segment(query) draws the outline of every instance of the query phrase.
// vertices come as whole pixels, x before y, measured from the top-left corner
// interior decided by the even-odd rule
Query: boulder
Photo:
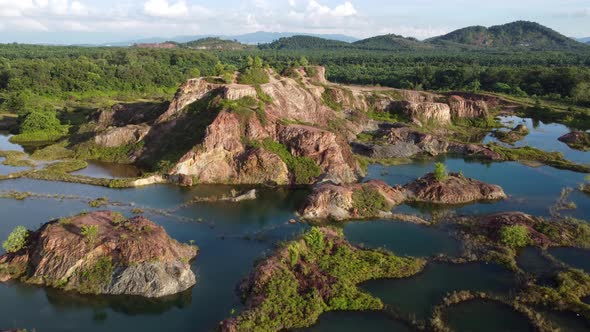
[[[410,102],[404,105],[403,112],[416,123],[421,126],[429,123],[433,123],[437,125],[446,125],[451,123],[451,111],[448,104],[429,102],[416,103]]]
[[[508,197],[500,186],[488,184],[477,180],[466,178],[458,174],[450,174],[443,180],[437,180],[434,175],[431,173],[403,187],[406,192],[409,201],[416,202],[440,204],[464,204],[479,201],[490,200],[500,200]]]
[[[581,131],[573,131],[569,133],[558,138],[558,140],[562,142],[567,144],[570,148],[579,150],[586,151],[590,150],[590,133]]]
[[[140,141],[147,135],[150,130],[149,126],[145,124],[140,125],[129,125],[122,127],[110,127],[94,136],[94,142],[100,146],[109,147],[115,147],[138,143]]]
[[[143,217],[127,219],[118,213],[102,211],[48,222],[35,232],[29,232],[26,245],[23,249],[13,253],[8,253],[0,257],[0,280],[5,281],[15,279],[27,283],[59,288],[82,293],[118,295],[134,295],[146,297],[162,297],[182,292],[193,286],[196,282],[195,274],[190,269],[189,261],[196,257],[197,247],[179,243],[168,236],[163,228]]]

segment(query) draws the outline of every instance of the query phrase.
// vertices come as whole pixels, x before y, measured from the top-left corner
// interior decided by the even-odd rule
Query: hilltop
[[[286,50],[340,50],[344,49],[353,50],[398,51],[451,50],[469,49],[480,50],[487,50],[487,49],[547,51],[558,50],[587,50],[586,44],[567,37],[549,28],[534,22],[519,21],[491,27],[475,26],[463,28],[442,36],[436,37],[423,41],[414,38],[391,34],[372,37],[350,43],[348,42],[301,35],[280,39],[271,43],[259,45],[259,49]]]
[[[227,40],[216,37],[209,37],[183,43],[182,46],[192,49],[205,50],[243,50],[251,47],[241,43],[235,40]]]
[[[426,42],[437,45],[450,47],[455,46],[464,46],[480,48],[511,49],[544,50],[570,50],[584,48],[583,44],[565,36],[549,28],[534,22],[522,21],[518,21],[502,25],[493,26],[489,28],[481,26],[473,26],[457,30],[443,36],[435,37],[428,40]]]

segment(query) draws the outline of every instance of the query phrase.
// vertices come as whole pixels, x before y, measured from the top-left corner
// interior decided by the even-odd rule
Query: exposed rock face
[[[324,179],[331,180],[335,182],[355,182],[358,178],[358,169],[351,150],[347,143],[332,132],[312,127],[300,125],[289,125],[278,132],[278,140],[290,149],[293,156],[304,156],[309,157],[315,161],[325,173]]]
[[[344,220],[363,217],[355,206],[353,196],[355,191],[364,190],[373,190],[381,195],[391,207],[401,204],[406,198],[405,194],[399,187],[394,188],[381,181],[371,181],[363,184],[337,185],[328,183],[317,186],[307,200],[305,205],[300,212],[304,219],[316,220],[321,219]],[[386,216],[392,211],[378,210],[376,215],[371,217]]]
[[[116,104],[109,109],[100,109],[94,114],[94,118],[100,131],[109,127],[123,127],[129,125],[150,124],[168,108],[168,103],[160,103],[138,102],[140,103],[122,104]]]
[[[409,127],[403,126],[391,126],[380,129],[378,135],[384,142],[384,144],[354,144],[355,152],[374,158],[408,158],[423,154],[431,156],[435,156],[443,154],[452,153],[474,156],[490,160],[503,160],[502,156],[488,148],[484,146],[475,144],[466,144],[449,141],[446,137],[423,133]]]
[[[449,96],[448,102],[453,119],[454,118],[484,118],[489,116],[489,112],[487,103],[482,100],[469,100],[457,95]]]
[[[238,166],[238,182],[246,184],[257,184],[264,183],[282,185],[286,185],[290,183],[289,175],[289,171],[286,164],[276,155],[262,149],[253,149],[244,154],[240,159]]]
[[[574,131],[569,133],[558,138],[558,140],[562,142],[567,144],[571,148],[579,150],[586,151],[590,150],[590,133],[586,132],[578,131]]]
[[[114,147],[136,143],[142,140],[146,136],[150,129],[148,125],[128,125],[124,127],[111,127],[100,133],[95,136],[94,140],[96,144],[106,147]]]
[[[404,113],[409,117],[416,123],[420,125],[427,123],[434,123],[438,125],[445,125],[451,123],[451,111],[449,105],[440,103],[423,102],[421,103],[407,103],[404,108]]]
[[[409,202],[423,202],[437,204],[463,204],[478,201],[503,199],[507,197],[501,187],[462,177],[457,174],[451,174],[443,181],[437,181],[432,173],[402,187],[392,187],[381,181],[372,181],[362,184],[337,185],[331,184],[324,184],[317,186],[309,197],[300,212],[304,219],[319,220],[325,219],[338,220],[344,220],[358,218],[371,218],[392,216],[391,209],[395,206]],[[386,204],[380,204],[361,211],[360,208],[372,203],[355,201],[354,194],[363,191],[372,191],[379,194]],[[372,202],[378,202],[379,198],[369,196]]]
[[[490,200],[498,200],[508,198],[500,186],[488,184],[472,179],[465,178],[457,174],[449,174],[447,178],[441,181],[437,180],[432,173],[431,173],[403,187],[407,191],[407,195],[411,201],[441,204],[463,204],[477,201]]]
[[[160,297],[179,293],[193,286],[196,280],[188,262],[196,256],[197,248],[179,243],[169,237],[163,228],[142,217],[136,217],[127,220],[119,214],[110,212],[98,212],[52,221],[42,226],[38,231],[30,233],[26,247],[15,253],[6,254],[0,257],[0,280],[5,281],[15,279],[28,283],[61,288],[86,293],[118,295],[122,294],[149,297]],[[85,229],[97,229],[96,235],[83,235]]]

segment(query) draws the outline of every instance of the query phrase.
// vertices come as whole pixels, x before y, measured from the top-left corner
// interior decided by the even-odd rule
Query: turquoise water
[[[574,162],[586,164],[590,163],[590,151],[584,152],[570,148],[567,144],[560,142],[558,138],[570,132],[569,128],[563,125],[554,123],[548,124],[538,121],[534,121],[529,118],[522,118],[514,116],[504,116],[499,118],[501,122],[510,128],[514,128],[517,124],[525,124],[529,130],[529,134],[521,140],[514,144],[515,147],[530,146],[543,150],[553,152],[553,151],[562,153],[567,159]],[[495,142],[505,145],[504,143],[500,142],[490,134],[484,139],[484,143]]]
[[[553,248],[549,249],[549,253],[556,258],[561,261],[575,268],[583,270],[590,274],[590,250],[579,249],[575,248],[567,248]]]
[[[409,332],[414,331],[406,325],[387,316],[386,314],[378,312],[331,312],[321,315],[318,323],[311,328],[296,330],[300,332],[339,332],[344,331],[389,332]]]
[[[195,196],[218,196],[229,193],[234,187],[201,185],[191,188],[163,185],[121,190],[77,184],[71,184],[24,179],[0,181],[0,192],[25,191],[49,195],[70,195],[69,199],[31,198],[21,201],[0,198],[0,239],[6,238],[12,229],[20,224],[32,230],[51,219],[95,210],[88,205],[87,200],[105,197],[118,204],[102,208],[118,210],[130,217],[133,208],[143,209],[146,216],[163,226],[172,237],[182,242],[195,241],[202,251],[191,266],[197,275],[197,285],[186,292],[170,298],[151,300],[134,297],[91,297],[11,283],[0,284],[0,299],[4,305],[0,319],[0,328],[22,327],[42,331],[126,331],[130,330],[159,331],[163,329],[177,331],[211,331],[234,310],[239,311],[242,306],[235,287],[252,269],[255,262],[269,254],[277,244],[295,237],[309,227],[306,223],[289,224],[289,220],[298,218],[295,212],[303,203],[310,190],[289,190],[285,188],[258,188],[258,200],[236,203],[190,203]],[[548,215],[549,209],[565,187],[576,187],[585,180],[582,174],[545,167],[534,168],[515,163],[498,163],[488,164],[466,161],[460,158],[441,158],[451,171],[462,171],[466,176],[501,185],[510,196],[507,201],[445,208],[429,206],[400,206],[397,211],[425,214],[444,212],[460,214],[472,214],[516,210],[538,215]],[[428,317],[432,308],[449,292],[457,290],[478,290],[504,294],[518,288],[513,274],[501,266],[481,263],[461,265],[430,263],[422,274],[402,280],[379,280],[365,283],[362,287],[381,299],[392,308],[420,318]],[[340,225],[350,242],[370,248],[385,248],[399,255],[427,257],[443,254],[453,256],[460,255],[461,243],[452,237],[446,228],[436,225],[429,227],[388,220],[351,222]],[[336,312],[322,315],[318,324],[308,331],[411,331],[408,327],[383,313],[366,312],[362,313]],[[433,170],[434,160],[392,167],[370,166],[367,179],[381,179],[393,185],[407,183]],[[125,177],[135,171],[130,168],[92,162],[88,168],[76,173],[98,177]],[[519,257],[520,267],[534,274],[543,275],[544,262],[534,250],[525,249]],[[566,213],[581,218],[590,216],[590,196],[575,191],[570,198],[579,208]],[[584,252],[566,250],[560,255],[559,250],[550,253],[572,265],[582,266],[589,260]],[[0,134],[0,150],[22,150],[21,146],[10,144],[6,135]],[[483,306],[481,310],[497,314],[505,311]],[[460,318],[455,324],[470,324],[472,318],[466,317],[463,323]],[[237,187],[238,190],[247,190],[253,187]],[[515,319],[513,327],[521,326]]]
[[[535,331],[527,317],[515,311],[510,307],[502,303],[491,301],[473,300],[460,303],[447,308],[444,313],[444,317],[452,331],[461,332],[475,331],[482,332],[518,332]]]
[[[357,222],[349,223],[344,228],[344,233],[351,243],[370,248],[384,248],[393,252],[398,255],[405,256],[427,257],[442,254],[453,256],[460,254],[461,250],[461,246],[459,242],[450,235],[447,231],[441,230],[435,227],[430,227],[408,223],[385,220],[387,221]]]
[[[366,180],[375,179],[380,179],[391,185],[401,185],[411,182],[429,172],[433,171],[435,162],[442,161],[450,172],[462,172],[467,177],[474,178],[492,184],[500,185],[510,198],[502,201],[489,203],[479,203],[451,208],[447,207],[441,208],[445,210],[451,209],[458,214],[481,214],[502,211],[519,211],[540,216],[548,216],[550,208],[560,196],[562,189],[567,188],[576,188],[585,181],[586,175],[569,171],[560,170],[545,166],[533,168],[516,162],[493,163],[489,164],[466,161],[460,158],[442,158],[435,160],[422,161],[406,165],[392,166],[373,165],[369,167]],[[590,215],[590,200],[586,194],[576,191],[570,196],[570,200],[576,203],[578,209],[570,211],[564,211],[565,214],[580,218]],[[406,207],[401,207],[400,211],[428,213],[432,211],[432,206],[415,206],[410,208]]]
[[[496,294],[505,294],[517,287],[512,273],[502,266],[482,263],[464,264],[457,265],[453,264],[432,263],[427,266],[423,272],[415,276],[403,279],[374,280],[366,282],[361,287],[370,293],[380,298],[394,309],[410,315],[414,315],[421,320],[429,317],[434,306],[438,304],[450,292],[463,290],[478,291],[484,291]]]
[[[80,175],[99,178],[132,178],[141,176],[141,171],[137,168],[131,165],[119,164],[96,161],[88,161],[88,166],[81,170],[71,173],[75,175]]]

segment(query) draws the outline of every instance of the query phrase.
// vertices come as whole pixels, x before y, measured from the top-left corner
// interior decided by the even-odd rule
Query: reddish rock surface
[[[42,226],[38,231],[30,232],[26,246],[18,252],[6,254],[0,257],[0,280],[5,281],[15,279],[28,283],[57,287],[82,293],[138,295],[148,297],[160,297],[182,292],[195,284],[196,280],[188,262],[196,256],[197,251],[195,247],[179,243],[168,236],[163,228],[142,217],[126,219],[117,213],[103,211],[52,221]],[[95,237],[84,235],[84,227],[94,227],[98,230]]]

